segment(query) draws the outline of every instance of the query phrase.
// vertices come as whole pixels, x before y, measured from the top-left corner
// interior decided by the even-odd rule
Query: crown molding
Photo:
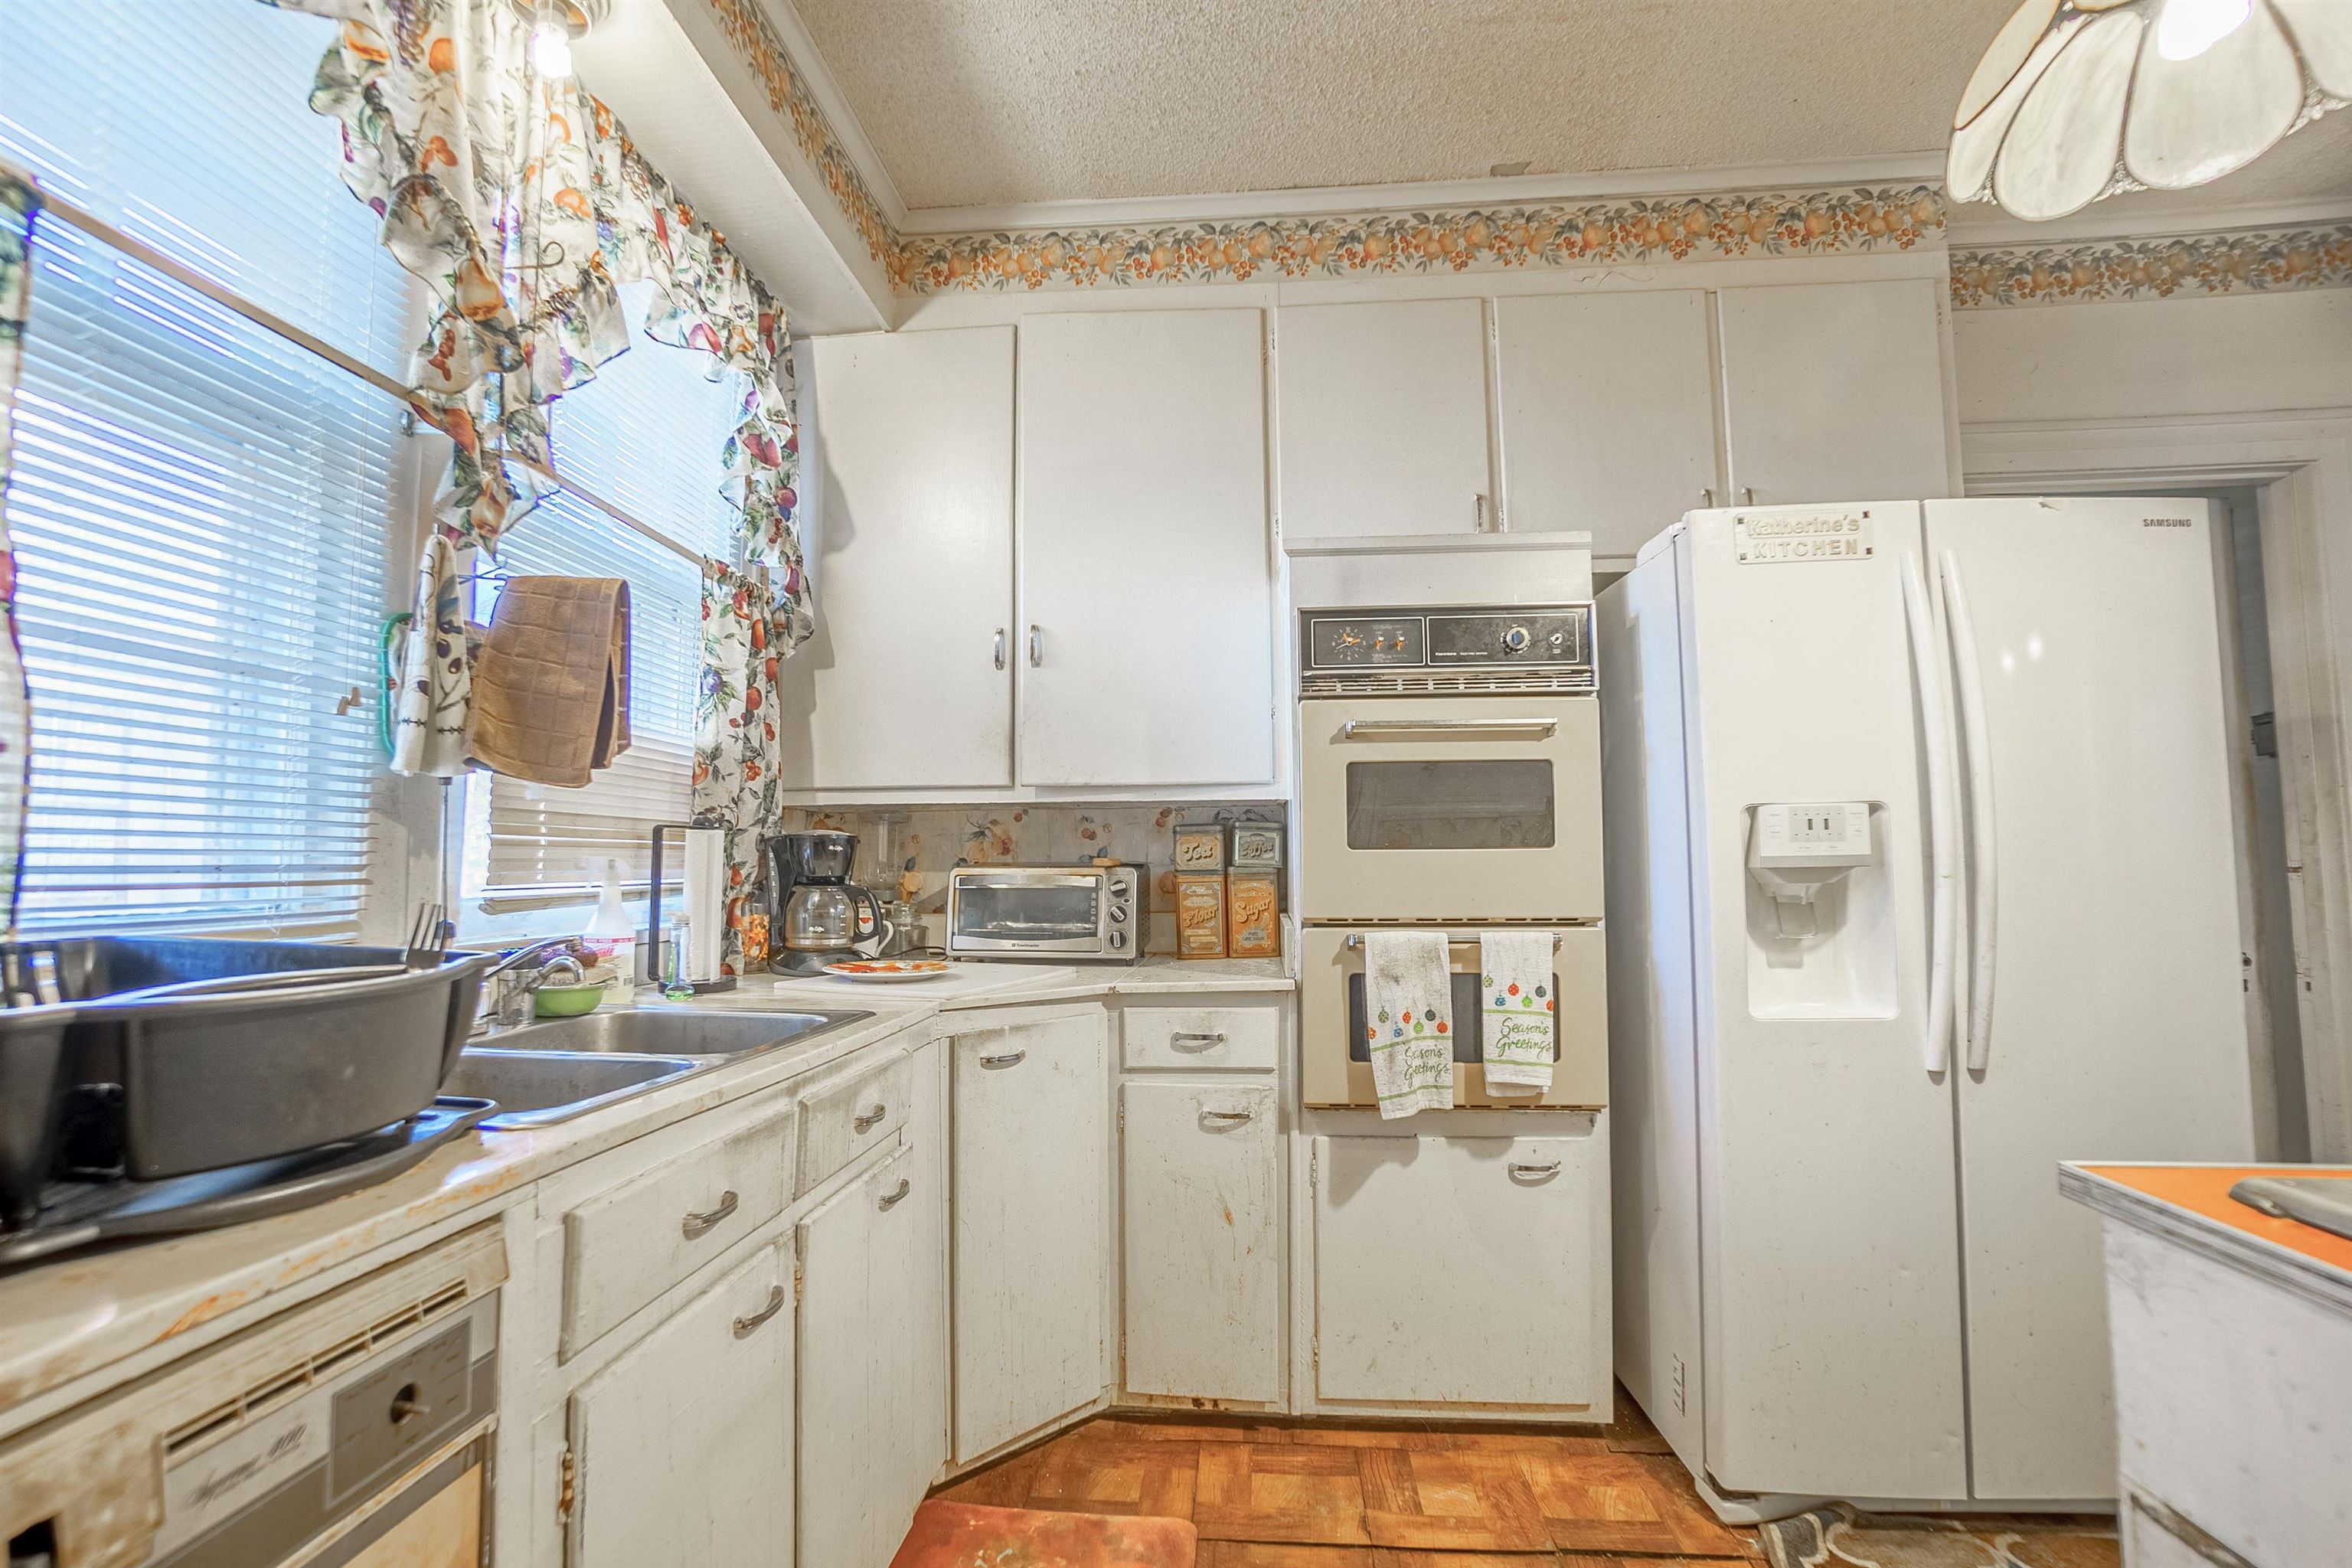
[[[2309,203],[2217,205],[2138,212],[2128,210],[2102,218],[2098,204],[2065,218],[2034,224],[2003,215],[1994,217],[1978,216],[2000,211],[1988,203],[1952,203],[1948,205],[1948,241],[1954,251],[2030,249],[2095,241],[2178,238],[2263,229],[2288,229],[2324,226],[2352,221],[2352,197]]]
[[[859,173],[893,230],[902,228],[908,212],[899,192],[822,53],[791,0],[755,0],[781,39],[819,105],[840,148]]]
[[[1934,152],[1807,163],[1533,174],[1502,178],[1289,189],[1105,200],[1069,200],[907,210],[896,225],[906,238],[1037,229],[1108,228],[1414,210],[1762,190],[1804,190],[1902,184],[1940,184],[1945,156]]]

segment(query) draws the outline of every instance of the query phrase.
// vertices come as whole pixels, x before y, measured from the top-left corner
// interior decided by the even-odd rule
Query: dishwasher
[[[0,1528],[10,1568],[472,1568],[487,1563],[496,1415],[499,1288],[507,1278],[503,1245],[493,1224],[467,1232],[228,1338],[0,1446]]]

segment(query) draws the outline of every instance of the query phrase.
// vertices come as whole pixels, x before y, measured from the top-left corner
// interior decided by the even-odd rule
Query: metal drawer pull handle
[[[993,666],[996,670],[1003,671],[1006,667],[1006,629],[1000,627],[995,630],[993,643]]]
[[[1558,731],[1558,720],[1544,717],[1442,718],[1345,721],[1340,729],[1340,739],[1352,739],[1361,736],[1423,733],[1531,733],[1549,738]]]
[[[1042,633],[1039,626],[1033,624],[1029,628],[1028,649],[1029,663],[1032,668],[1041,668],[1043,663]]]
[[[869,1131],[883,1121],[887,1115],[887,1104],[877,1103],[870,1111],[854,1118],[853,1125],[856,1131],[862,1134]]]
[[[761,1310],[748,1316],[739,1316],[733,1320],[732,1330],[735,1339],[746,1338],[782,1310],[787,1299],[786,1293],[782,1286],[773,1286],[767,1303]]]
[[[1223,1032],[1175,1032],[1171,1037],[1171,1047],[1180,1050],[1203,1050],[1225,1044],[1228,1037]]]
[[[1025,1058],[1026,1053],[1025,1049],[1002,1055],[983,1055],[978,1060],[983,1068],[1009,1068],[1020,1064]]]
[[[1556,1160],[1548,1163],[1538,1163],[1513,1162],[1508,1164],[1509,1172],[1515,1176],[1542,1176],[1556,1173],[1561,1169],[1561,1162]]]
[[[1205,1110],[1200,1112],[1203,1120],[1229,1124],[1244,1123],[1255,1120],[1255,1112],[1247,1110]]]
[[[724,1192],[717,1206],[704,1213],[690,1213],[683,1218],[681,1228],[683,1236],[688,1239],[698,1238],[719,1226],[736,1211],[739,1202],[738,1193],[730,1189]]]
[[[886,1211],[893,1207],[908,1196],[910,1191],[910,1181],[906,1178],[901,1178],[894,1191],[879,1199],[878,1207],[882,1210]]]

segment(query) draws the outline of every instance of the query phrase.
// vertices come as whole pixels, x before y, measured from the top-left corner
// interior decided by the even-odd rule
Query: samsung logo
[[[2143,518],[2143,528],[2189,528],[2193,526],[2192,520],[2185,517]]]

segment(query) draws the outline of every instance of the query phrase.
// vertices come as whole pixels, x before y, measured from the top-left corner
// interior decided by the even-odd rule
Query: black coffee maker
[[[887,939],[887,927],[875,894],[849,880],[858,841],[856,836],[835,830],[774,835],[762,841],[772,973],[803,977],[823,974],[827,964],[876,955]]]

